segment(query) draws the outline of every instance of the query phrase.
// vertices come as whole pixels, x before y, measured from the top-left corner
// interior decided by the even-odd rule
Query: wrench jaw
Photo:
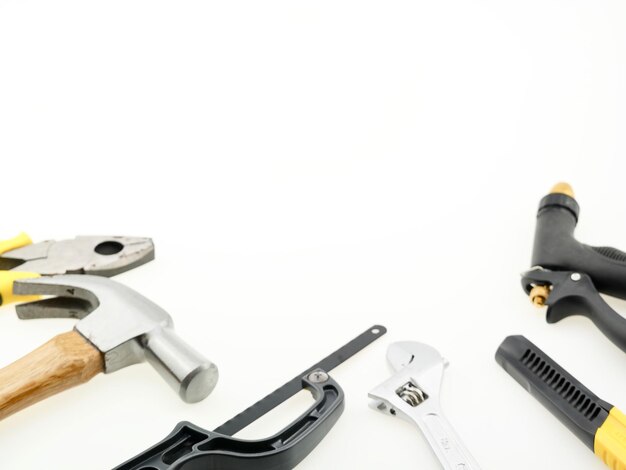
[[[426,370],[441,364],[447,367],[447,362],[435,348],[423,343],[406,341],[407,342],[397,342],[390,345],[387,352],[387,360],[395,372],[397,372],[409,366],[420,371]]]
[[[370,392],[368,396],[373,400],[369,403],[371,408],[390,416],[399,418],[413,425],[417,424],[416,423],[414,416],[418,409],[423,410],[430,407],[438,401],[438,397],[429,395],[420,387],[416,386],[415,381],[410,375],[401,376],[396,375]],[[424,401],[420,402],[414,407],[400,395],[402,390],[409,390],[413,388],[410,385],[421,391],[420,395],[413,395],[416,397],[420,396],[424,397]],[[417,403],[418,398],[412,403]]]
[[[430,408],[434,405],[438,406],[440,392],[444,370],[447,364],[438,351],[430,346],[419,342],[397,342],[390,345],[387,352],[387,359],[395,374],[389,379],[371,392],[369,396],[374,400],[373,407],[387,414],[402,417],[410,421],[414,421],[410,415],[415,413],[415,408]]]
[[[390,345],[387,354],[387,359],[392,368],[396,371],[396,380],[401,381],[407,379],[397,387],[401,387],[406,384],[409,388],[411,384],[425,394],[426,398],[417,400],[421,403],[429,398],[438,402],[445,368],[447,367],[448,363],[437,350],[430,346],[419,342],[398,342]]]
[[[383,413],[399,417],[415,425],[415,416],[429,413],[434,409],[439,410],[439,399],[444,370],[447,363],[435,349],[425,344],[414,342],[403,342],[391,344],[386,355],[391,366],[396,372],[393,376],[370,392],[369,396],[372,400],[371,407]]]

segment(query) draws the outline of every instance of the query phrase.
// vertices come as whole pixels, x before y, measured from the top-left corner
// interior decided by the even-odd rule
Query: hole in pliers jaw
[[[124,249],[124,245],[122,243],[115,241],[106,241],[101,243],[100,243],[95,247],[94,251],[99,254],[108,256],[113,255],[120,253]]]

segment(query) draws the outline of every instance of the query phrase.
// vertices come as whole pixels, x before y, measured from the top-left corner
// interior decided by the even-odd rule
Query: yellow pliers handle
[[[38,273],[33,273],[13,271],[0,271],[0,305],[16,302],[29,301],[35,300],[39,297],[33,296],[17,296],[13,295],[13,282],[18,279],[33,278],[41,277]],[[26,233],[22,233],[11,239],[0,241],[0,256],[6,252],[29,245],[33,242]]]

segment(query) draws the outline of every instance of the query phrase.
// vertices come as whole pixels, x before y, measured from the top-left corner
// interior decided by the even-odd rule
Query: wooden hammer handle
[[[88,381],[97,374],[104,371],[104,362],[102,354],[76,331],[72,331],[57,336],[35,350],[8,366],[0,370],[0,420],[35,403],[55,394]]]

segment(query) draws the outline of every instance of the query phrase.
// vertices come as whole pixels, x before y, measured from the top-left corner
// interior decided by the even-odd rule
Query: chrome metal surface
[[[128,287],[106,278],[86,275],[63,275],[23,280],[14,283],[14,293],[22,295],[50,295],[58,297],[18,305],[16,309],[19,317],[25,319],[59,317],[82,318],[74,328],[104,354],[106,374],[147,359],[186,402],[197,402],[208,396],[217,383],[218,373],[216,366],[197,352],[176,335],[170,315],[156,304]]]
[[[76,274],[88,274],[108,277],[116,275],[146,263],[154,259],[154,244],[150,238],[105,236],[81,236],[74,239],[59,241],[49,241],[33,244],[3,253],[2,258],[18,260],[22,263],[10,269],[22,272],[34,272],[43,275]]]
[[[369,396],[373,399],[373,408],[390,415],[397,416],[414,423],[420,428],[445,470],[479,470],[480,468],[442,413],[439,397],[444,368],[448,364],[435,349],[425,344],[414,342],[400,342],[391,344],[388,350],[387,358],[395,373],[392,377],[370,392]]]

